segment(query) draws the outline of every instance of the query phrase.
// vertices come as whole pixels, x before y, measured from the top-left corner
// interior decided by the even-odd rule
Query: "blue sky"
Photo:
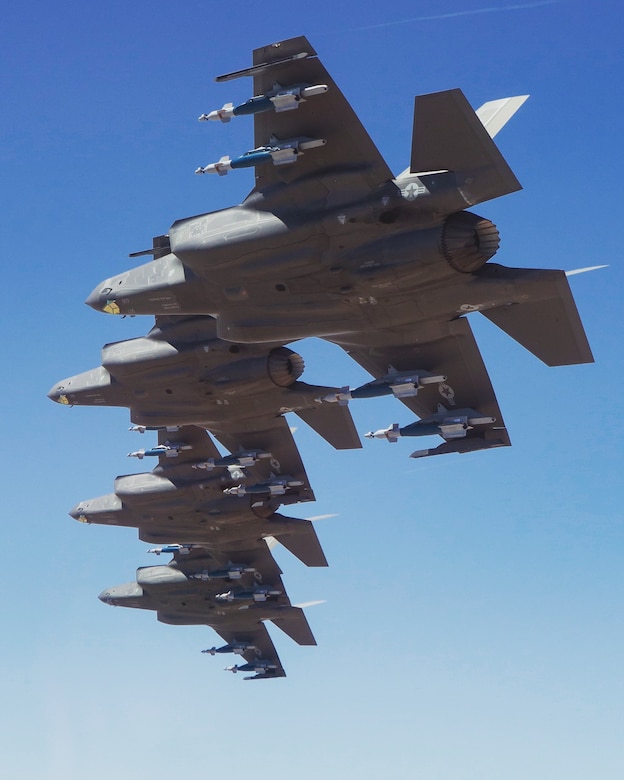
[[[623,11],[619,3],[545,2],[317,2],[299,6],[277,0],[266,6],[235,0],[221,6],[189,2],[25,3],[3,13],[0,212],[3,216],[4,284],[2,359],[5,381],[2,602],[0,748],[7,777],[169,778],[172,774],[251,775],[261,780],[408,777],[420,780],[620,779],[624,773],[622,565],[624,553],[620,400],[622,380],[621,297]],[[570,269],[606,263],[610,268],[572,278],[572,286],[596,359],[595,365],[549,369],[482,318],[471,319],[513,441],[512,449],[410,461],[411,443],[366,442],[362,451],[337,453],[301,424],[296,435],[318,502],[299,516],[336,513],[316,526],[331,568],[307,570],[285,552],[278,557],[292,601],[327,599],[308,613],[319,647],[301,648],[272,631],[289,678],[268,683],[248,683],[220,671],[222,661],[199,654],[216,638],[208,628],[163,626],[149,613],[105,607],[96,598],[102,588],[131,580],[137,566],[153,562],[132,530],[78,525],[65,514],[79,500],[110,492],[115,475],[140,470],[124,456],[136,446],[125,409],[60,409],[44,396],[54,381],[97,365],[103,343],[147,333],[149,317],[120,320],[95,313],[81,303],[98,281],[133,265],[126,254],[145,248],[176,219],[240,202],[253,185],[250,171],[219,178],[193,176],[196,166],[251,148],[251,120],[215,127],[196,122],[199,113],[250,97],[250,82],[215,85],[213,76],[248,64],[252,48],[301,33],[308,36],[396,174],[408,164],[413,95],[461,86],[474,107],[490,99],[529,92],[532,97],[496,139],[525,190],[476,209],[499,226],[502,242],[497,260],[505,265]],[[307,361],[307,382],[355,386],[367,378],[360,368],[330,346],[308,340],[297,346]],[[386,399],[351,404],[360,431],[411,421],[403,405]]]

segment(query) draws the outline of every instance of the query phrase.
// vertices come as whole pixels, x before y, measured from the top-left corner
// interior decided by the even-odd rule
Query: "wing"
[[[285,503],[315,500],[300,454],[286,419],[282,416],[266,419],[266,427],[258,430],[249,430],[238,433],[218,433],[217,438],[232,453],[257,449],[271,456],[258,459],[254,465],[254,474],[261,481],[269,479],[273,475],[287,475],[304,484],[282,497]]]
[[[206,430],[195,425],[181,426],[177,431],[165,430],[158,430],[158,445],[171,447],[165,454],[159,455],[159,466],[167,467],[193,463],[211,458],[221,458],[219,451]]]
[[[206,570],[220,569],[230,564],[247,566],[255,570],[250,578],[252,583],[261,583],[273,585],[283,584],[281,580],[282,571],[272,555],[265,541],[261,539],[256,544],[244,542],[241,548],[226,553],[215,549],[208,549],[197,544],[187,549],[183,548],[174,553],[172,564],[187,576],[195,575]]]
[[[278,84],[285,88],[297,85],[327,85],[326,93],[299,102],[296,110],[277,111],[271,110],[254,115],[254,136],[256,148],[275,144],[275,139],[284,140],[298,138],[323,139],[326,144],[301,153],[294,164],[274,166],[270,162],[256,167],[256,191],[264,191],[276,184],[307,181],[313,174],[316,180],[302,196],[307,198],[324,197],[345,188],[352,194],[363,194],[393,178],[392,173],[353,110],[324,67],[307,39],[302,36],[259,48],[253,52],[253,68],[219,77],[218,82],[245,75],[253,75],[254,96],[266,95]],[[336,178],[336,174],[352,174]]]
[[[227,645],[252,645],[255,649],[246,650],[241,654],[247,663],[253,663],[261,660],[267,662],[268,666],[266,673],[258,674],[248,679],[267,679],[287,676],[282,665],[272,640],[262,622],[249,621],[249,626],[243,626],[231,629],[215,629],[220,636],[224,639]]]
[[[345,336],[335,342],[376,378],[384,376],[393,370],[415,372],[419,370],[447,377],[443,383],[422,386],[416,396],[402,399],[406,406],[422,419],[437,413],[440,405],[449,410],[470,408],[484,416],[495,418],[493,423],[469,430],[465,439],[453,440],[426,454],[440,454],[453,451],[459,452],[498,446],[509,446],[510,442],[496,397],[469,323],[464,317],[439,325],[435,338],[419,330],[395,332],[383,331]]]

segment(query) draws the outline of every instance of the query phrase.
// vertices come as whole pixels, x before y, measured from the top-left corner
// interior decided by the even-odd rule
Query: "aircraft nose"
[[[50,390],[47,394],[47,397],[51,400],[57,403],[64,405],[70,405],[69,400],[65,392],[63,383],[56,383]]]
[[[111,314],[119,314],[120,310],[112,294],[112,288],[106,281],[97,286],[89,295],[85,301],[87,305],[95,310]]]
[[[84,513],[85,509],[83,502],[77,504],[70,510],[68,514],[74,519],[80,522],[84,523],[88,522],[86,518]]]
[[[98,595],[98,599],[104,603],[109,604],[113,603],[113,597],[109,589],[103,591]]]

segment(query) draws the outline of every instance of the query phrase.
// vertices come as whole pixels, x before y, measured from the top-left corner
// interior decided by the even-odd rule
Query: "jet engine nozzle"
[[[492,222],[473,213],[464,211],[452,214],[447,218],[442,228],[441,241],[442,253],[449,264],[457,271],[461,273],[472,273],[479,269],[496,254],[500,244],[499,232]]]
[[[270,353],[268,361],[268,371],[270,379],[278,386],[283,387],[287,387],[293,384],[303,373],[305,366],[304,360],[300,355],[285,347],[280,347],[275,349]]]

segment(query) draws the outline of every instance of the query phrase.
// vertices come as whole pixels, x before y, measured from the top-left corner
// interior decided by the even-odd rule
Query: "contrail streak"
[[[387,22],[355,28],[354,29],[359,31],[375,29],[409,23],[434,20],[439,20],[480,14],[529,9],[558,3],[562,0],[540,0],[539,2],[502,6],[490,7],[432,15]]]

